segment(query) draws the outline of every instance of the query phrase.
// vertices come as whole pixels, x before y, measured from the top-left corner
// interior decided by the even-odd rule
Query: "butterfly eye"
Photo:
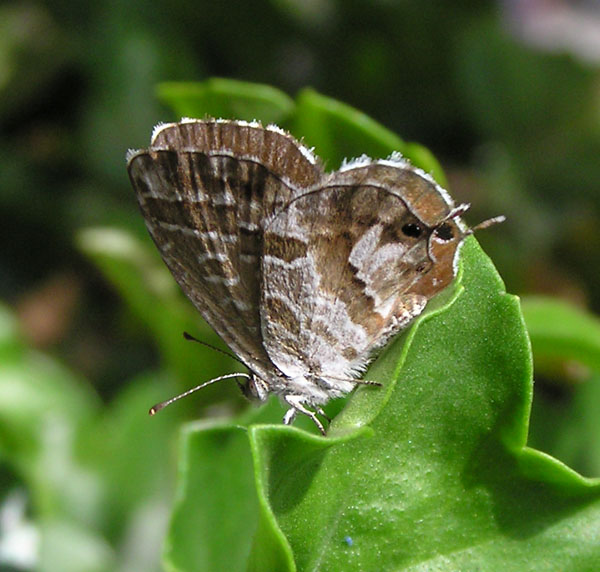
[[[454,231],[451,225],[447,223],[442,223],[434,231],[437,238],[442,241],[446,242],[452,240],[454,237]]]
[[[418,224],[414,223],[407,223],[401,229],[404,235],[408,237],[414,238],[418,238],[422,232],[422,228]]]

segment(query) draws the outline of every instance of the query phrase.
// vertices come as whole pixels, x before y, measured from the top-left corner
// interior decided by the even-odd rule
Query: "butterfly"
[[[331,399],[343,396],[355,387],[374,353],[423,311],[428,301],[455,278],[460,244],[473,231],[504,220],[497,216],[469,229],[460,218],[469,205],[455,205],[449,195],[431,177],[395,153],[387,159],[374,160],[364,157],[345,163],[337,172],[327,173],[314,153],[279,127],[244,121],[183,119],[180,123],[161,124],[154,129],[149,149],[128,152],[128,172],[149,233],[182,291],[251,373],[221,376],[152,408],[151,413],[208,384],[229,377],[243,377],[243,393],[262,402],[274,392],[288,407],[283,423],[290,424],[299,412],[310,417],[322,434],[326,431],[318,415],[326,416],[321,407]]]

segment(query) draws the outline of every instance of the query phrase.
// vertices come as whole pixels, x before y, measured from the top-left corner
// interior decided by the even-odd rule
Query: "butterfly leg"
[[[298,411],[292,405],[288,410],[284,416],[283,421],[284,425],[291,425],[295,419],[297,415]]]
[[[307,408],[306,407],[303,402],[303,396],[295,395],[287,395],[283,398],[289,406],[290,404],[290,409],[285,415],[283,420],[284,424],[290,424],[295,418],[298,412],[303,414],[309,417],[317,427],[322,434],[325,435],[325,429],[315,413]],[[327,418],[322,409],[318,406],[317,412],[324,415]]]
[[[321,407],[315,407],[316,412],[327,420],[328,423],[331,423],[332,420],[325,412]]]

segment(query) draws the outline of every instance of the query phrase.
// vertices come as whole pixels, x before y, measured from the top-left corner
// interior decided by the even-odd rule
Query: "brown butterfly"
[[[325,431],[318,417],[324,404],[353,390],[374,352],[421,313],[429,300],[455,278],[459,248],[467,235],[505,219],[498,216],[470,229],[459,219],[469,205],[455,206],[449,195],[431,177],[396,154],[385,160],[359,159],[345,163],[337,172],[326,173],[312,152],[280,128],[239,121],[211,120],[185,120],[155,128],[149,149],[128,153],[128,170],[146,225],[164,260],[185,294],[251,373],[233,374],[212,380],[152,408],[151,413],[208,384],[227,377],[244,377],[244,393],[263,401],[274,392],[290,407],[283,420],[290,424],[298,412],[310,416],[321,432]]]

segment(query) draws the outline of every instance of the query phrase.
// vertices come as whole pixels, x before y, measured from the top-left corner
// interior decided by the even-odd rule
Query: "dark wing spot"
[[[452,240],[454,237],[454,231],[451,225],[447,223],[443,223],[436,227],[434,231],[437,238],[445,242]]]
[[[417,238],[421,236],[422,232],[421,226],[415,223],[406,223],[401,229],[405,236],[413,238]]]

